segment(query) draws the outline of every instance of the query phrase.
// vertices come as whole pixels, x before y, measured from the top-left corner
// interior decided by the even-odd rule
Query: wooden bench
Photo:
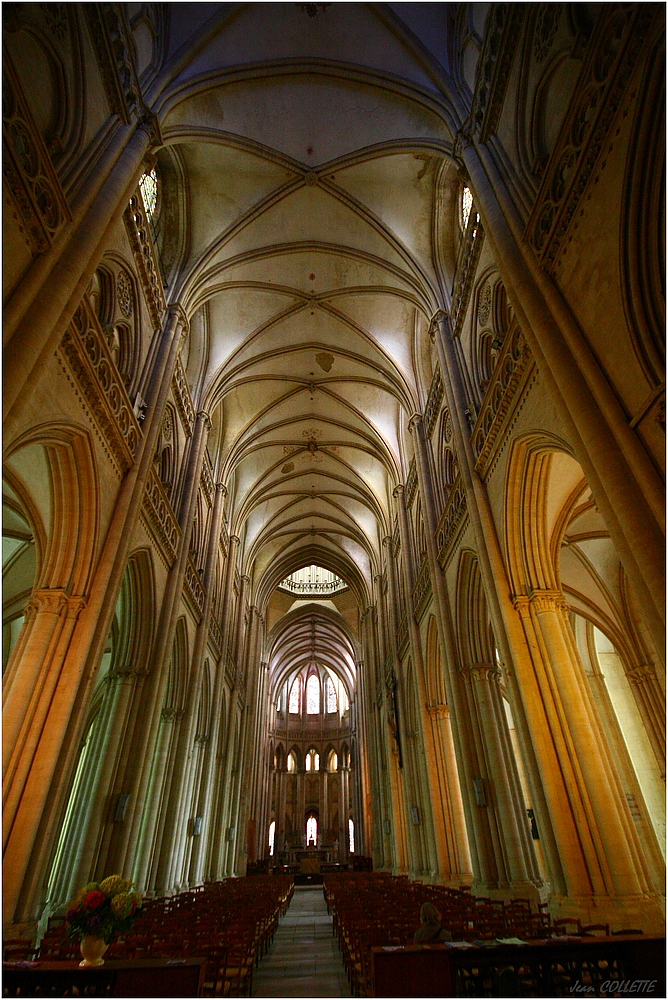
[[[201,997],[206,958],[183,959],[152,959],[128,961],[105,961],[104,966],[82,969],[76,961],[43,961],[27,964],[3,963],[3,997],[58,997],[82,995],[88,997],[105,996],[130,998]]]
[[[633,937],[593,937],[561,941],[557,939],[532,941],[520,946],[499,945],[461,950],[443,945],[421,945],[373,948],[373,996],[388,998],[398,997],[509,996],[571,997],[577,995],[604,995],[598,990],[605,981],[647,981],[647,986],[632,990],[640,996],[666,997],[665,956],[665,938],[658,935],[644,935]],[[620,992],[607,987],[605,995],[620,996]]]

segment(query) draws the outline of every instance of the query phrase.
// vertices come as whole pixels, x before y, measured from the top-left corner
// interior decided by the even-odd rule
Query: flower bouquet
[[[67,934],[70,939],[80,938],[82,942],[81,946],[84,957],[83,965],[103,965],[102,955],[107,945],[113,941],[116,936],[130,933],[135,921],[141,910],[142,900],[141,895],[131,891],[134,884],[118,875],[112,875],[100,882],[92,882],[83,887],[66,912]],[[91,939],[101,945],[100,954],[90,960],[84,950],[91,950]]]

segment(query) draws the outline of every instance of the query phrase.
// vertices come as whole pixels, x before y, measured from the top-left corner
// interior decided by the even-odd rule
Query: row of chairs
[[[279,920],[289,905],[294,889],[294,880],[288,876],[251,877],[207,883],[196,890],[169,897],[147,901],[130,934],[109,945],[105,958],[123,960],[164,958],[169,959],[203,957],[207,959],[203,996],[250,996],[254,967],[270,945]],[[78,942],[67,941],[65,924],[54,919],[36,952],[27,941],[3,943],[5,961],[36,957],[42,960],[72,960],[80,957]]]
[[[372,995],[372,970],[371,947],[400,946],[413,943],[413,936],[420,923],[420,910],[423,903],[431,901],[440,912],[442,925],[450,930],[453,940],[482,941],[500,938],[543,939],[561,936],[610,936],[611,930],[607,923],[583,925],[579,919],[563,918],[552,920],[545,904],[539,904],[535,911],[528,897],[508,901],[473,896],[468,888],[451,888],[412,882],[405,876],[394,876],[384,873],[363,873],[343,875],[326,875],[324,882],[324,894],[352,989],[356,996]],[[641,929],[614,929],[611,934],[640,934]]]

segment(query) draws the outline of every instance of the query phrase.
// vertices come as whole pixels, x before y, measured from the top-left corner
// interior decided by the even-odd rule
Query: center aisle
[[[280,922],[270,949],[261,962],[254,976],[252,996],[257,998],[298,997],[352,997],[342,959],[332,929],[332,919],[327,912],[322,886],[297,886],[287,912]]]

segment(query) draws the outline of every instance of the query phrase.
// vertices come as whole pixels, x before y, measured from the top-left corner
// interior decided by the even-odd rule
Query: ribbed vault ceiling
[[[446,4],[332,4],[311,18],[296,4],[172,4],[169,77],[154,85],[164,141],[178,167],[186,193],[180,266],[169,293],[183,302],[192,318],[188,370],[198,405],[215,414],[210,447],[230,488],[229,527],[241,538],[244,569],[250,575],[255,599],[265,600],[285,574],[315,561],[346,579],[362,605],[369,598],[383,538],[391,529],[391,493],[407,465],[406,419],[423,406],[433,370],[426,325],[435,311],[447,302],[450,277],[441,268],[452,240],[455,213],[447,187],[455,182],[450,147],[458,116],[447,72]]]

